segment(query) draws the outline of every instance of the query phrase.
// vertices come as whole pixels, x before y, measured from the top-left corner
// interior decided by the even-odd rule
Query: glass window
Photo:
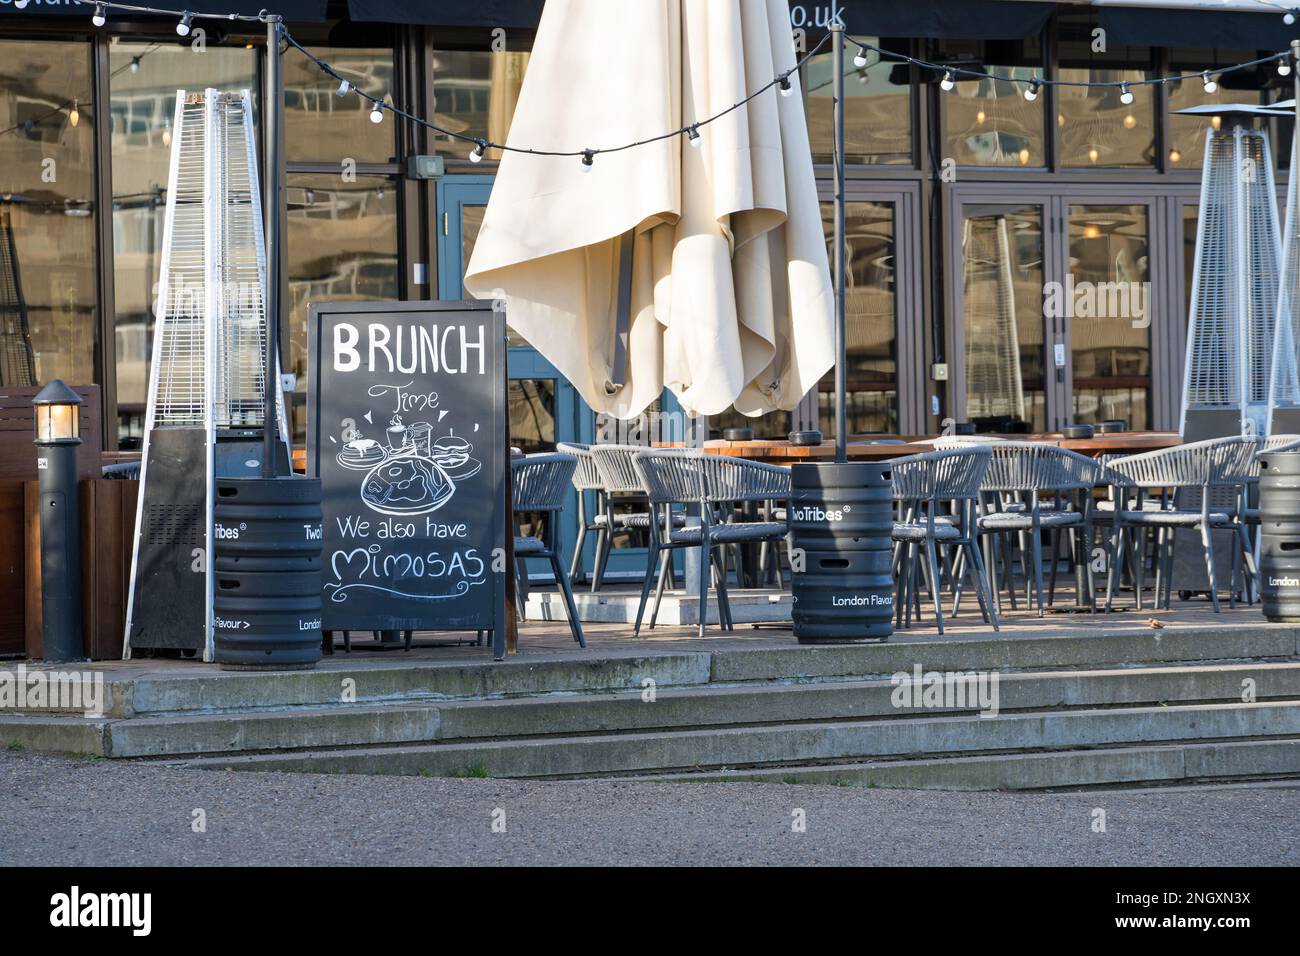
[[[967,205],[962,224],[963,289],[966,391],[966,417],[981,432],[1009,433],[1042,432],[1045,427],[1043,280],[1043,217],[1040,205]]]
[[[1122,103],[1123,88],[1114,86],[1090,88],[1064,85],[1056,87],[1062,165],[1069,167],[1152,167],[1155,163],[1155,87],[1143,85],[1131,85],[1132,103]],[[1068,83],[1135,83],[1155,77],[1150,48],[1109,45],[1104,53],[1094,52],[1091,34],[1094,24],[1090,14],[1060,16],[1059,64],[1058,78]]]
[[[283,59],[285,94],[285,147],[288,162],[302,161],[313,162],[352,159],[359,163],[386,163],[394,160],[397,124],[387,112],[378,126],[370,122],[370,101],[352,93],[341,97],[337,95],[339,84],[304,57],[291,51]],[[385,49],[337,48],[314,49],[357,89],[380,99],[391,94],[394,80],[393,51]]]
[[[30,40],[0,40],[0,385],[36,385],[58,377],[75,386],[97,382],[95,359],[98,326],[93,128],[94,116],[90,48],[87,44]]]
[[[501,144],[506,141],[530,55],[527,51],[452,51],[434,50],[433,56],[435,107],[435,121],[441,126],[467,136],[484,138]],[[472,143],[432,133],[438,153],[466,160],[474,147]],[[500,159],[499,150],[491,150],[486,154],[488,159]]]
[[[1219,129],[1219,118],[1193,115],[1178,115],[1178,110],[1210,103],[1260,105],[1266,102],[1267,93],[1256,70],[1243,70],[1221,75],[1214,72],[1214,64],[1230,65],[1255,59],[1258,53],[1248,50],[1214,50],[1170,49],[1170,75],[1183,75],[1206,71],[1216,87],[1213,93],[1206,93],[1204,79],[1200,76],[1166,83],[1169,108],[1170,143],[1167,158],[1167,169],[1201,169],[1203,162],[1207,128]]]
[[[847,202],[845,212],[845,229],[847,245],[846,294],[845,298],[847,370],[846,375],[846,417],[850,434],[897,433],[897,376],[895,214],[893,202]],[[819,422],[824,435],[830,439],[835,431],[834,404],[834,375],[831,371],[819,383]],[[824,230],[830,243],[834,228],[832,204],[823,203],[822,208]]]
[[[176,93],[178,89],[256,90],[256,54],[241,45],[225,48],[210,44],[201,55],[185,45],[120,41],[109,48],[112,169],[116,366],[119,446],[126,449],[141,447],[154,323],[153,306],[160,265]]]
[[[868,63],[860,68],[852,63],[858,48],[848,43],[845,60],[845,157],[848,164],[910,164],[912,160],[912,119],[910,69],[909,64],[881,59],[875,51],[865,51]],[[813,56],[804,68],[807,119],[814,163],[833,162],[833,72],[830,52]],[[865,41],[889,50],[907,51],[908,40],[865,37]]]
[[[1069,274],[1075,280],[1070,324],[1073,383],[1072,397],[1075,422],[1097,422],[1109,419],[1124,419],[1133,431],[1149,428],[1150,362],[1150,296],[1147,209],[1146,205],[1070,205],[1068,218]]]
[[[288,236],[287,241],[290,310],[289,370],[298,375],[294,420],[294,442],[301,443],[306,435],[302,403],[307,386],[307,312],[311,302],[397,300],[400,290],[397,245],[397,192],[395,181],[382,176],[357,176],[354,182],[346,182],[338,175],[290,173],[287,177]]]
[[[956,76],[954,89],[945,94],[942,103],[944,114],[943,159],[955,159],[960,166],[1026,166],[1041,167],[1045,165],[1044,106],[1046,97],[1040,94],[1032,103],[1023,96],[1029,80],[1043,73],[1041,40],[1035,37],[1016,41],[945,41],[938,62],[951,62],[964,68],[1023,81],[1017,82]]]

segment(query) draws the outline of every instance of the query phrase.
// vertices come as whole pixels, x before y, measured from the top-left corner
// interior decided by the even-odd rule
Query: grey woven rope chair
[[[1254,459],[1258,444],[1256,438],[1230,437],[1208,440],[1116,459],[1109,462],[1106,469],[1123,479],[1115,484],[1122,498],[1115,512],[1107,588],[1107,610],[1111,609],[1116,578],[1127,553],[1123,545],[1126,536],[1134,543],[1140,530],[1157,528],[1156,587],[1155,607],[1168,607],[1176,529],[1182,528],[1199,533],[1204,553],[1211,603],[1217,613],[1220,607],[1212,530],[1223,528],[1233,532],[1246,561],[1248,591],[1256,571],[1245,526],[1239,519],[1242,490],[1256,466]],[[1138,559],[1133,568],[1137,609],[1142,608],[1143,562]],[[1148,505],[1151,489],[1160,491],[1161,507],[1153,509]],[[1235,607],[1236,560],[1229,586],[1230,604]]]
[[[517,458],[512,461],[513,505],[516,514],[530,512],[544,513],[546,517],[544,537],[520,535],[515,524],[514,551],[516,562],[516,595],[525,595],[527,590],[526,561],[531,558],[542,558],[548,560],[565,602],[573,638],[582,648],[586,646],[567,570],[561,566],[558,539],[558,512],[562,511],[578,460],[575,455],[564,453],[543,453]]]
[[[719,551],[724,546],[737,543],[777,542],[784,538],[787,528],[784,522],[766,521],[743,522],[730,520],[737,504],[787,498],[790,491],[790,471],[785,468],[688,450],[641,451],[632,458],[645,489],[652,507],[663,514],[650,524],[650,549],[634,633],[639,631],[651,588],[658,582],[650,626],[654,625],[663,591],[666,567],[673,550],[695,548],[700,550],[699,573],[699,635],[704,636],[707,617],[707,596],[711,570],[718,594],[719,620],[725,630],[733,628],[726,588],[726,575]],[[690,525],[673,520],[679,506],[694,506],[698,511],[698,524]],[[662,559],[665,569],[657,568]]]
[[[591,592],[597,592],[603,583],[613,543],[613,537],[616,532],[631,529],[650,529],[650,508],[647,503],[646,492],[641,477],[633,465],[634,456],[648,450],[646,446],[609,444],[597,444],[589,447],[603,488],[603,513],[595,517],[598,528],[595,561],[591,584]],[[684,526],[684,517],[678,513],[670,519]]]
[[[577,464],[571,481],[577,493],[577,518],[578,530],[569,571],[571,581],[575,583],[586,579],[583,562],[583,548],[588,532],[596,532],[599,538],[601,528],[607,526],[604,485],[590,446],[586,444],[561,442],[556,445],[557,452],[575,455]],[[593,509],[588,513],[588,496],[594,492]]]
[[[992,538],[1001,537],[1003,573],[1015,608],[1015,598],[1009,535],[1017,535],[1025,579],[1026,603],[1035,606],[1040,617],[1044,616],[1042,535],[1046,531],[1067,534],[1075,566],[1082,569],[1079,600],[1096,609],[1092,568],[1083,544],[1092,538],[1092,495],[1100,468],[1093,459],[1053,445],[1016,441],[990,443],[992,458],[982,486],[982,513],[976,523],[986,545],[986,561],[993,570],[997,567]],[[1000,610],[1001,591],[995,579],[994,588]]]
[[[913,603],[919,608],[918,576],[928,580],[938,631],[944,633],[942,605],[940,564],[937,549],[939,545],[958,551],[950,576],[954,586],[954,609],[956,614],[960,581],[970,575],[984,619],[999,630],[992,593],[977,543],[976,518],[979,490],[989,466],[992,452],[987,445],[964,445],[896,459],[890,462],[894,499],[899,502],[900,520],[894,523],[892,537],[896,544],[894,561],[898,590],[895,615],[899,626],[910,626]],[[917,565],[918,550],[924,552],[925,563]]]

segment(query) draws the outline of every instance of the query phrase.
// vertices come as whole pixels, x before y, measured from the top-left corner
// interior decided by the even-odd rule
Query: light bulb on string
[[[485,140],[478,140],[473,151],[469,155],[470,162],[476,164],[481,162],[484,157],[486,145]]]
[[[860,69],[866,67],[868,63],[867,54],[865,48],[859,46],[858,50],[853,59],[854,66]]]
[[[342,79],[336,93],[337,97],[343,97],[350,91],[351,85],[347,79]]]
[[[77,128],[80,118],[78,106],[78,101],[74,99],[74,104],[68,116],[69,123],[73,128]]]
[[[581,164],[581,168],[584,173],[590,173],[594,164],[594,152],[588,148],[582,151]]]
[[[1289,56],[1285,56],[1278,60],[1277,67],[1277,74],[1284,77],[1290,75],[1292,69]]]
[[[1181,154],[1176,147],[1170,149],[1169,156],[1169,160],[1171,164],[1176,164],[1180,162],[1181,158]]]
[[[1297,14],[1300,13],[1300,8],[1293,8],[1284,13],[1283,18],[1283,23],[1289,26],[1295,24],[1297,18]]]
[[[191,34],[192,14],[185,12],[175,28],[178,35],[183,37]]]
[[[379,101],[373,101],[373,106],[369,116],[370,121],[375,124],[380,124],[383,120],[383,112],[381,104]]]
[[[1041,83],[1036,77],[1030,81],[1029,85],[1024,92],[1024,97],[1026,101],[1032,102],[1037,99]]]
[[[1119,98],[1121,104],[1126,105],[1132,104],[1134,100],[1134,96],[1128,87],[1126,83],[1121,83],[1120,87],[1121,91]]]
[[[1134,129],[1137,124],[1136,118],[1131,114],[1127,114],[1123,119],[1123,126],[1127,129]]]
[[[940,83],[941,90],[950,91],[955,87],[955,81],[951,71],[946,71]]]
[[[793,88],[788,75],[782,75],[779,82],[779,91],[782,96],[790,96],[793,92]]]
[[[136,56],[130,62],[129,69],[132,74],[138,73],[140,68],[140,57]]]
[[[161,136],[162,143],[164,147],[170,147],[172,140],[172,134],[170,120],[166,120]]]
[[[103,3],[96,3],[92,19],[92,24],[96,27],[103,27],[106,23],[106,12]]]
[[[28,6],[29,0],[15,0],[14,5],[16,9],[21,10],[25,9]]]
[[[1212,94],[1216,92],[1218,88],[1218,84],[1210,75],[1208,71],[1202,72],[1203,82],[1203,89],[1206,94]]]
[[[698,148],[702,145],[702,138],[698,129],[698,125],[693,125],[687,128],[688,141],[691,147]]]

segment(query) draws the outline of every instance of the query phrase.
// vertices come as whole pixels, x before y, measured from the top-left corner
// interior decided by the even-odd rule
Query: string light
[[[1293,8],[1285,13],[1282,18],[1284,23],[1289,26],[1294,24],[1297,19],[1297,15],[1300,14],[1300,8]]]
[[[594,164],[594,151],[585,148],[582,152],[581,167],[583,172],[590,172]]]
[[[80,116],[78,106],[78,101],[74,99],[73,105],[68,116],[69,123],[74,129],[79,125]]]
[[[940,83],[940,87],[945,91],[951,91],[955,85],[954,77],[951,71],[946,71]]]
[[[868,60],[866,50],[859,45],[858,50],[853,59],[854,66],[861,69],[868,65]]]
[[[28,6],[29,0],[15,0],[14,5],[16,9],[21,10],[25,9]]]
[[[96,3],[92,19],[92,24],[97,27],[104,27],[107,19],[104,5],[101,3]]]
[[[1122,105],[1131,105],[1134,100],[1134,95],[1129,89],[1127,84],[1121,83],[1121,92],[1119,98]]]
[[[793,87],[787,74],[780,77],[779,84],[779,91],[782,96],[790,96],[793,92]]]
[[[1024,97],[1026,101],[1034,102],[1038,97],[1039,89],[1041,84],[1038,78],[1034,78],[1024,92]]]
[[[132,74],[138,73],[140,68],[140,57],[137,56],[132,58],[129,65],[129,69]]]
[[[469,161],[476,164],[481,162],[484,157],[486,145],[485,140],[479,140],[474,149],[469,156]]]
[[[175,28],[178,35],[183,37],[188,36],[191,31],[192,17],[191,13],[185,12]]]
[[[1278,61],[1277,68],[1277,72],[1279,75],[1284,77],[1289,75],[1292,69],[1291,64],[1288,58],[1283,58]]]
[[[383,111],[380,101],[373,101],[373,108],[369,115],[370,121],[375,124],[380,124],[383,120]]]
[[[1218,90],[1218,84],[1210,75],[1208,71],[1202,73],[1204,93],[1213,94]]]
[[[344,96],[351,90],[351,85],[348,80],[345,79],[341,81],[336,94],[339,98]]]

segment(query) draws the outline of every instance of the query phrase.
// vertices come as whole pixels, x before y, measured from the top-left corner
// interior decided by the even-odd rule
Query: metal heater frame
[[[275,388],[278,441],[286,465],[290,455],[286,415],[277,357],[271,382],[266,381],[264,358],[268,330],[266,246],[250,92],[222,93],[209,89],[200,94],[177,90],[159,285],[158,312],[153,344],[123,652],[124,659],[132,658],[133,631],[140,619],[139,588],[149,582],[142,574],[141,549],[150,494],[149,464],[154,445],[169,445],[175,430],[164,443],[161,430],[186,429],[191,451],[195,432],[201,432],[203,448],[202,555],[175,553],[191,572],[204,574],[203,660],[213,659],[213,526],[216,477],[253,477],[260,474],[264,443],[263,406],[266,388]],[[201,283],[201,297],[183,281],[187,276]],[[178,203],[185,212],[178,225]],[[185,451],[186,441],[171,447]],[[149,647],[183,645],[150,643]],[[169,490],[161,486],[153,497]]]

